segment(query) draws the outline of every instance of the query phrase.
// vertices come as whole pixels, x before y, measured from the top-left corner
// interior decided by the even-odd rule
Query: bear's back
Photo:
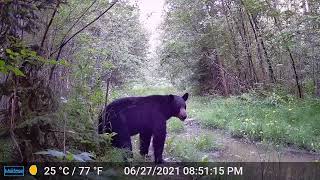
[[[128,107],[137,106],[143,106],[147,105],[156,106],[160,105],[166,102],[167,99],[165,95],[154,95],[150,96],[132,97],[126,97],[118,99],[115,100],[108,105],[107,108],[108,109],[112,108],[120,111],[120,110]]]

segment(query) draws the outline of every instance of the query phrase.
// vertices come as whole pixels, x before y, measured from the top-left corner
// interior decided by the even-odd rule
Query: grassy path
[[[164,159],[169,162],[250,162],[320,162],[320,153],[312,152],[293,146],[273,144],[267,141],[254,141],[244,137],[236,137],[226,130],[211,128],[203,128],[197,120],[192,119],[188,119],[180,126],[175,125],[181,120],[169,120],[175,123],[169,123],[168,127],[169,131],[166,142],[164,155]],[[137,161],[143,162],[147,159],[141,158],[138,152],[139,148],[139,137],[137,136],[133,138],[135,155]],[[147,161],[152,161],[153,153],[152,145],[150,145],[149,158]]]
[[[185,122],[185,130],[177,136],[182,137],[198,137],[202,134],[206,134],[214,137],[215,141],[213,144],[217,144],[219,148],[211,151],[206,152],[210,160],[217,161],[235,161],[239,162],[243,161],[258,162],[297,162],[316,161],[320,161],[320,154],[314,153],[309,152],[305,150],[301,150],[289,147],[277,147],[273,145],[267,144],[260,142],[252,142],[247,139],[243,138],[233,138],[230,134],[223,130],[215,129],[207,129],[201,128],[195,120],[190,119]],[[201,151],[192,153],[201,153]]]
[[[166,159],[170,161],[205,161],[218,161],[257,162],[305,162],[320,161],[320,154],[294,148],[290,147],[274,146],[274,145],[261,142],[253,142],[245,138],[236,138],[226,131],[218,129],[206,129],[201,127],[196,120],[189,119],[184,122],[184,130],[177,133],[173,133],[169,134],[169,144],[167,144],[167,154],[170,158]],[[205,133],[206,137],[210,137],[212,142],[204,142],[204,143],[208,150],[198,149],[199,141],[204,141],[196,137],[202,137]],[[191,140],[195,138],[198,142]],[[184,145],[190,146],[190,148],[185,147]],[[170,141],[179,141],[175,143]]]
[[[320,101],[317,99],[310,99],[298,100],[291,97],[284,97],[276,95],[271,95],[265,98],[254,94],[245,94],[240,96],[227,98],[203,97],[195,97],[190,101],[189,106],[190,116],[198,120],[202,127],[209,128],[214,128],[225,129],[236,137],[244,137],[258,141],[264,141],[271,142],[277,145],[292,145],[297,147],[300,149],[305,149],[309,151],[320,152]]]

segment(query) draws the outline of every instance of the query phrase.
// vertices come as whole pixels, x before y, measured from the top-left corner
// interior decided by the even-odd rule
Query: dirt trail
[[[252,142],[247,139],[243,138],[233,138],[229,133],[224,130],[214,129],[207,129],[201,128],[199,124],[195,120],[189,119],[185,121],[185,132],[180,135],[187,136],[197,136],[204,133],[212,134],[213,137],[215,137],[217,143],[221,145],[222,150],[211,152],[208,154],[210,158],[216,161],[223,161],[262,162],[301,162],[320,161],[320,154],[316,153],[312,153],[304,150],[301,150],[289,147],[276,147],[272,145],[267,145],[260,142]]]

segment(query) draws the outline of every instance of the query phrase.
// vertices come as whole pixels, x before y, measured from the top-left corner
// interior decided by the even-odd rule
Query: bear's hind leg
[[[126,149],[132,151],[131,137],[130,137],[129,133],[123,132],[118,134],[117,134],[113,137],[112,142],[112,146],[114,147]]]
[[[151,132],[147,131],[143,131],[143,132],[139,134],[140,140],[140,154],[143,156],[147,155],[149,150],[150,143],[152,135],[152,132],[150,131]]]

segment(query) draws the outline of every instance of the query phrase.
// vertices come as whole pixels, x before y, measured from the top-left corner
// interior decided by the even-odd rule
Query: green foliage
[[[64,105],[60,108],[67,114],[68,118],[68,123],[69,127],[71,127],[76,131],[80,133],[86,131],[86,132],[94,130],[94,118],[97,117],[98,111],[97,109],[97,112],[93,112],[93,107],[92,107],[90,102],[86,101],[86,99],[82,99],[81,97],[77,98],[72,98],[68,100],[67,104]]]
[[[20,69],[21,65],[26,62],[33,63],[42,57],[39,56],[38,57],[36,52],[29,49],[19,43],[16,42],[12,47],[13,49],[12,49],[8,48],[5,51],[6,53],[4,57],[2,57],[3,59],[4,60],[0,59],[0,72],[6,74],[11,71],[12,72],[17,76],[25,76],[23,72]],[[12,50],[15,49],[17,50]]]
[[[173,119],[169,119],[168,122],[167,126],[169,131],[169,132],[176,133],[180,133],[184,131],[184,126],[183,122],[180,122],[182,121],[176,118],[171,118]]]
[[[194,138],[193,141],[195,142],[193,142],[198,150],[202,151],[206,151],[206,152],[214,150],[218,150],[219,148],[220,147],[216,145],[215,140],[213,136],[209,134],[202,134],[199,136]]]
[[[123,149],[112,148],[110,149],[105,150],[105,151],[102,156],[100,156],[96,159],[100,162],[122,162],[124,161],[124,157],[130,157],[127,155],[129,155],[128,151]]]
[[[162,25],[162,43],[158,52],[163,70],[163,74],[177,87],[184,89],[188,87],[199,95],[212,94],[226,95],[222,90],[225,82],[230,94],[234,94],[256,88],[255,83],[259,83],[262,88],[269,88],[269,81],[276,80],[276,85],[280,85],[287,89],[288,93],[294,94],[297,88],[296,84],[292,82],[293,73],[292,68],[292,61],[294,61],[300,83],[303,84],[311,80],[315,81],[319,77],[314,75],[319,73],[318,62],[314,62],[319,58],[318,52],[320,39],[319,32],[316,28],[320,17],[318,10],[320,6],[319,2],[309,1],[301,4],[300,1],[281,4],[258,0],[248,0],[234,1],[230,0],[214,1],[167,0],[165,6],[164,21]],[[224,70],[225,79],[219,78],[219,68]],[[219,61],[214,56],[213,51],[217,53]]]
[[[0,72],[4,74],[8,74],[9,71],[13,72],[16,76],[25,76],[22,71],[21,71],[17,68],[10,65],[6,65],[5,61],[4,60],[0,60]]]
[[[72,56],[77,60],[74,64],[73,68],[73,77],[75,84],[88,85],[91,87],[104,82],[112,75],[112,82],[118,86],[122,85],[126,82],[135,80],[141,76],[141,72],[139,68],[146,59],[147,45],[147,35],[143,29],[141,24],[139,21],[139,12],[136,6],[126,2],[118,2],[116,6],[110,10],[109,15],[111,17],[103,17],[84,32],[86,33],[79,34],[77,39],[75,39],[78,49]],[[79,4],[77,1],[70,2],[75,5],[80,14],[84,6]],[[85,21],[98,15],[98,11],[87,16]],[[62,8],[63,13],[68,12],[70,7],[64,5]],[[102,1],[97,1],[94,6],[102,6],[106,3]],[[102,86],[105,84],[99,84]]]
[[[135,96],[144,96],[157,94],[161,95],[174,94],[176,91],[177,90],[173,87],[161,87],[147,86],[143,86],[137,85],[139,86],[129,87],[122,90],[128,94],[128,95]]]
[[[164,21],[163,26],[164,33],[162,35],[162,45],[160,46],[159,55],[161,59],[161,63],[163,70],[163,75],[167,77],[174,85],[175,87],[179,87],[186,90],[186,86],[190,85],[190,79],[193,75],[194,66],[197,61],[201,57],[202,39],[211,39],[208,37],[204,37],[204,35],[194,31],[206,31],[205,28],[206,23],[204,23],[207,15],[203,8],[205,4],[201,1],[179,0],[181,1],[166,1],[166,6],[168,7]],[[203,41],[203,43],[207,43],[209,41]],[[194,4],[191,6],[187,5],[189,4]]]
[[[109,145],[110,147],[112,139],[116,134],[117,133],[113,132],[111,133],[105,133],[102,135],[100,136],[104,139],[102,140],[108,144],[106,145]]]
[[[41,25],[41,11],[45,11],[52,8],[55,5],[56,1],[52,0],[53,1],[37,0],[32,0],[27,3],[23,0],[18,0],[14,1],[10,0],[1,1],[0,7],[1,7],[0,15],[1,23],[1,27],[0,44],[6,44],[12,36],[15,37],[19,37],[21,34],[21,32],[36,33],[39,29]],[[2,30],[6,31],[4,34]]]
[[[26,76],[22,70],[19,69],[25,68],[25,64],[29,64],[34,66],[38,66],[42,64],[53,65],[63,65],[65,66],[70,65],[64,60],[57,61],[55,60],[45,59],[45,58],[37,54],[37,52],[30,49],[17,40],[12,45],[12,47],[6,49],[5,52],[6,52],[4,56],[0,58],[0,71],[4,74],[9,74],[7,73],[12,72],[17,76],[22,76],[26,77]]]
[[[275,93],[271,93],[266,97],[260,97],[256,94],[252,93],[253,94],[245,94],[241,96],[223,99],[223,98],[200,97],[191,99],[189,107],[191,116],[196,118],[205,127],[222,128],[227,129],[235,136],[240,137],[244,136],[256,140],[265,140],[274,142],[280,144],[291,144],[311,150],[319,151],[320,149],[319,133],[320,127],[319,119],[320,101],[311,99],[298,100],[290,96],[281,96]]]
[[[12,90],[14,85],[20,87],[14,87],[17,91],[17,111],[15,116],[24,115],[24,108],[41,104],[41,108],[49,107],[50,111],[56,111],[50,105],[47,99],[51,98],[55,100],[61,97],[61,101],[58,113],[60,117],[54,120],[62,122],[66,121],[66,129],[71,130],[67,134],[67,149],[74,150],[92,151],[105,159],[113,159],[111,155],[115,150],[110,147],[110,142],[114,134],[105,134],[98,138],[96,131],[96,118],[105,102],[105,81],[111,77],[111,87],[119,86],[130,80],[134,80],[141,76],[140,68],[146,57],[148,41],[146,33],[139,20],[139,10],[135,4],[125,1],[121,1],[108,12],[108,16],[103,16],[97,21],[85,29],[66,44],[62,43],[77,31],[86,25],[99,15],[111,2],[101,0],[95,1],[88,0],[82,1],[72,0],[67,2],[61,1],[31,1],[27,3],[19,1],[5,1],[0,3],[1,10],[0,15],[1,20],[0,41],[0,79],[8,84],[0,85],[2,93],[3,86],[8,92],[8,99],[13,99]],[[66,154],[67,159],[74,160],[71,154]],[[41,102],[32,102],[39,97]],[[1,107],[10,107],[3,103]],[[33,115],[39,115],[36,109]],[[24,76],[25,78],[16,78],[16,76]],[[25,116],[21,117],[25,123]],[[44,90],[46,93],[37,93]],[[65,46],[61,49],[61,43]],[[50,81],[47,80],[50,74]],[[91,9],[86,9],[91,5]],[[13,80],[17,80],[16,85]],[[37,86],[47,87],[42,88]],[[11,100],[6,102],[11,103]]]
[[[268,9],[267,4],[267,2],[256,0],[244,0],[241,2],[243,2],[245,6],[249,11],[251,13],[254,15],[258,15],[259,13],[264,11]]]
[[[198,162],[201,160],[201,156],[198,152],[198,150],[192,142],[193,141],[185,139],[172,137],[171,138],[167,138],[166,143],[166,152],[175,157],[180,159],[181,161],[190,162]]]
[[[166,152],[170,155],[182,161],[187,162],[208,162],[209,158],[206,154],[206,152],[217,150],[220,148],[210,134],[202,134],[198,137],[192,137],[184,136],[184,134],[177,136],[173,136],[169,138],[167,138],[166,143]]]
[[[306,81],[304,84],[304,88],[305,94],[308,94],[306,95],[311,96],[315,93],[316,89],[316,88],[313,81],[309,80],[310,81]]]

